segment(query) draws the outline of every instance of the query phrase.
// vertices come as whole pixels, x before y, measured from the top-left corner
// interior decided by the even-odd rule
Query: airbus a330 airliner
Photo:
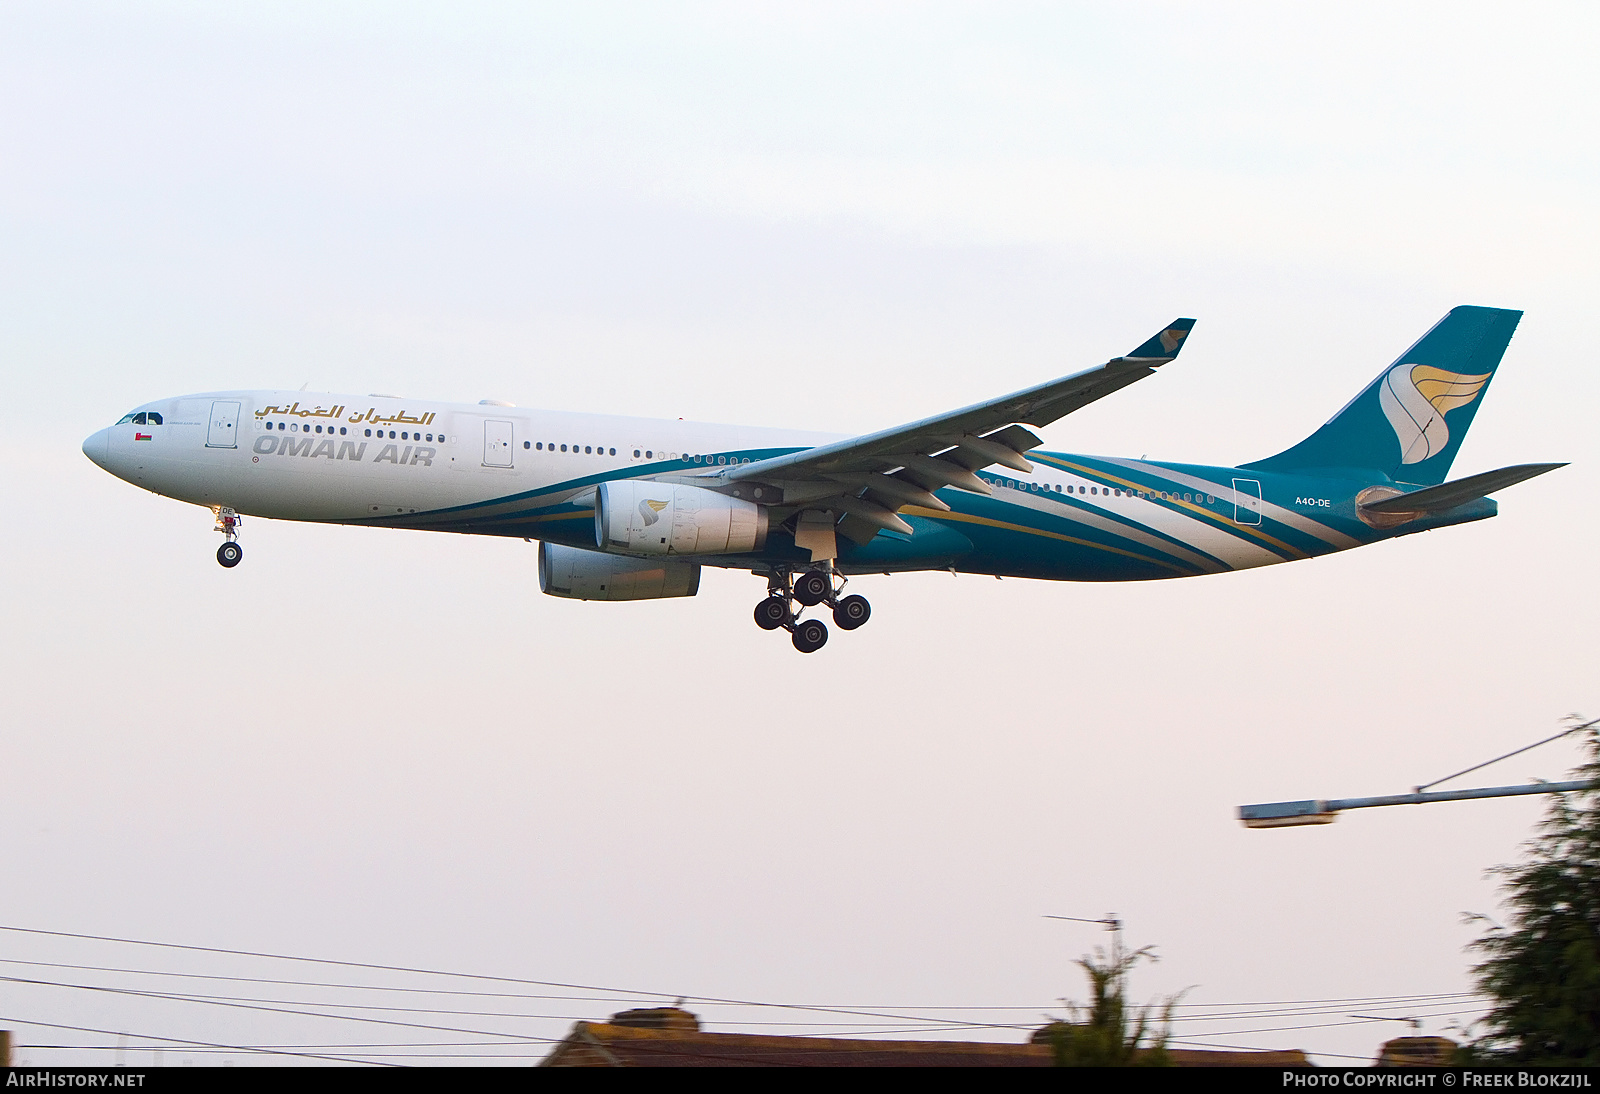
[[[1059,580],[1115,581],[1186,577],[1303,559],[1497,514],[1487,494],[1564,464],[1522,464],[1446,482],[1448,470],[1522,315],[1520,311],[1456,307],[1314,434],[1277,455],[1232,468],[1048,452],[1033,431],[1153,373],[1177,357],[1194,321],[1180,318],[1122,358],[986,402],[876,433],[847,438],[774,429],[517,409],[505,403],[450,404],[395,397],[236,390],[147,403],[84,441],[84,454],[105,470],[149,491],[210,508],[225,539],[216,556],[225,568],[238,565],[240,516],[520,537],[537,541],[540,588],[558,597],[611,601],[693,596],[704,565],[750,570],[768,581],[754,618],[763,630],[787,629],[797,650],[814,653],[828,640],[826,624],[806,611],[826,604],[841,629],[854,630],[871,616],[866,599],[843,593],[848,575],[928,570]]]

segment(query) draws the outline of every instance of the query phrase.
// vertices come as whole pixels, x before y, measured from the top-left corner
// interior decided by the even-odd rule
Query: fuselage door
[[[492,467],[511,467],[513,463],[513,423],[506,421],[487,420],[484,424],[484,465]]]
[[[1237,524],[1258,526],[1262,524],[1262,503],[1260,481],[1234,478],[1232,482],[1235,498],[1235,520]]]
[[[237,448],[237,425],[241,403],[237,401],[216,400],[212,403],[207,436],[206,446],[217,448]]]

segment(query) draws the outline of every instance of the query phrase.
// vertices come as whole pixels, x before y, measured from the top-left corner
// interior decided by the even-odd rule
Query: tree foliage
[[[1600,792],[1599,788],[1554,796],[1538,835],[1526,844],[1527,862],[1496,869],[1511,915],[1506,927],[1494,926],[1471,947],[1486,957],[1474,970],[1478,986],[1495,1001],[1483,1024],[1486,1033],[1465,1049],[1469,1059],[1527,1064],[1600,1065]],[[1600,780],[1600,738],[1592,727],[1586,730],[1587,762],[1574,773],[1574,779]]]
[[[1130,1014],[1126,1001],[1126,975],[1140,960],[1156,960],[1151,946],[1127,953],[1116,947],[1109,953],[1097,948],[1094,955],[1077,961],[1090,980],[1091,1000],[1087,1009],[1070,1003],[1070,1019],[1047,1027],[1056,1066],[1167,1066],[1170,1062],[1166,1050],[1172,1010],[1179,998],[1174,996],[1161,1003],[1139,1008]]]

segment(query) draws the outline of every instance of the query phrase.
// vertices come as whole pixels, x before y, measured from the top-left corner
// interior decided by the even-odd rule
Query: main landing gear
[[[216,556],[219,564],[226,568],[231,568],[239,564],[242,559],[242,548],[237,541],[238,536],[237,529],[242,520],[235,511],[227,507],[219,507],[215,510],[217,521],[214,529],[225,536],[225,542],[218,550]]]
[[[838,597],[845,581],[830,570],[812,569],[793,577],[788,570],[769,574],[768,596],[755,607],[755,623],[764,630],[786,629],[791,633],[793,645],[802,653],[811,653],[821,649],[828,639],[828,629],[820,619],[799,619],[804,610],[824,603],[831,607],[835,624],[842,630],[854,630],[867,622],[871,614],[870,604],[864,597],[857,595]]]

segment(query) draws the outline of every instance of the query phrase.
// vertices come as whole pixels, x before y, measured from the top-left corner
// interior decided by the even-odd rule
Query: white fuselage
[[[303,521],[386,523],[386,518],[477,505],[497,499],[582,491],[585,481],[625,473],[644,475],[673,470],[689,473],[838,439],[835,435],[665,420],[531,410],[504,405],[456,404],[386,397],[243,391],[201,394],[148,403],[119,424],[97,432],[83,444],[87,456],[111,473],[162,495],[205,506],[230,508],[242,514]]]

